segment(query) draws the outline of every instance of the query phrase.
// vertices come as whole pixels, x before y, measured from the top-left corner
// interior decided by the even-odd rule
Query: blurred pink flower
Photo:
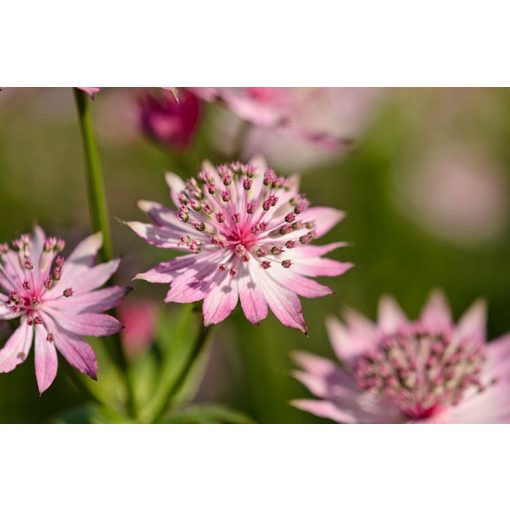
[[[148,137],[162,144],[178,150],[186,150],[198,128],[201,110],[200,102],[196,96],[185,90],[180,90],[177,98],[175,92],[166,90],[160,93],[149,93],[140,98],[139,105],[139,123],[142,130]]]
[[[12,243],[14,250],[4,243],[0,247],[0,320],[20,319],[20,324],[0,352],[0,373],[9,372],[26,359],[35,337],[35,370],[39,392],[44,392],[52,383],[57,373],[57,350],[77,370],[95,379],[97,374],[97,362],[93,350],[81,336],[106,336],[118,332],[121,326],[118,320],[104,312],[116,306],[128,291],[127,287],[113,286],[98,290],[118,268],[119,259],[93,266],[95,256],[102,244],[102,237],[99,232],[82,241],[65,261],[59,254],[64,248],[64,241],[51,237],[47,238],[41,228],[36,227],[33,236],[24,235]]]
[[[310,242],[326,233],[343,218],[343,213],[332,208],[320,207],[308,208],[308,201],[298,191],[298,178],[280,178],[261,160],[252,160],[249,164],[233,163],[215,167],[205,162],[199,176],[200,184],[193,178],[184,183],[176,174],[167,173],[167,181],[176,210],[169,209],[156,202],[140,201],[139,207],[149,215],[154,224],[135,222],[127,223],[138,235],[154,246],[191,253],[163,263],[136,277],[155,283],[172,283],[164,302],[188,303],[203,300],[204,325],[219,323],[229,316],[240,300],[245,316],[254,324],[266,318],[269,307],[283,324],[307,332],[298,296],[313,298],[330,294],[331,290],[308,277],[338,276],[350,269],[353,265],[320,257],[344,244],[334,243],[323,246],[310,246]]]
[[[327,324],[333,349],[345,365],[341,366],[331,361],[308,353],[296,353],[295,358],[302,370],[294,374],[319,400],[296,400],[292,405],[316,415],[345,423],[510,423],[510,334],[486,345],[486,308],[484,302],[478,301],[464,315],[456,326],[452,321],[449,308],[442,294],[435,292],[431,297],[417,322],[409,321],[393,299],[386,297],[380,300],[378,324],[374,324],[363,316],[351,310],[346,313],[346,326],[335,318],[330,318]]]
[[[80,90],[88,94],[91,99],[94,99],[96,95],[101,89],[100,87],[76,87]]]
[[[451,143],[431,153],[421,167],[412,170],[406,169],[405,174],[397,176],[400,195],[398,202],[408,217],[412,217],[434,235],[460,245],[473,245],[488,242],[503,234],[508,224],[509,201],[506,177],[503,171],[484,153],[476,150],[464,143]]]
[[[276,164],[298,168],[304,168],[336,156],[351,146],[366,122],[379,94],[379,90],[363,88],[195,88],[191,90],[204,100],[222,102],[238,118],[248,122],[253,126],[247,135],[242,149],[245,156],[261,152]],[[232,115],[225,114],[217,117],[215,125],[216,144],[223,150],[230,152],[240,149],[235,146],[240,125]]]
[[[157,322],[157,308],[155,304],[147,300],[139,299],[135,299],[130,301],[124,301],[118,309],[119,319],[123,325],[122,336],[123,345],[127,353],[131,358],[135,357],[143,351],[153,341]]]

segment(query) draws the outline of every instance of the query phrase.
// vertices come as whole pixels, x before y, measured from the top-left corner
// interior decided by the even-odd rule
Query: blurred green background
[[[489,329],[490,339],[510,330],[510,215],[510,91],[505,89],[381,89],[351,152],[319,159],[303,170],[301,188],[315,205],[335,206],[347,212],[347,218],[323,239],[348,241],[352,245],[335,253],[333,257],[354,262],[357,267],[343,277],[322,280],[335,289],[336,295],[302,302],[310,334],[308,338],[279,324],[272,316],[257,328],[248,323],[238,308],[229,319],[215,328],[213,344],[203,382],[195,399],[227,403],[263,423],[310,423],[322,421],[289,406],[289,400],[306,396],[308,392],[291,378],[292,363],[288,353],[301,349],[333,357],[324,326],[324,317],[339,312],[343,305],[354,307],[374,318],[378,299],[383,292],[395,295],[406,312],[415,317],[432,287],[445,289],[456,317],[479,295],[489,301]],[[9,241],[38,222],[48,231],[66,238],[69,247],[90,231],[83,155],[72,89],[6,89],[0,93],[0,241]],[[185,177],[203,156],[218,164],[232,157],[213,142],[222,107],[205,104],[200,127],[191,149],[179,153],[152,143],[139,132],[136,120],[137,90],[106,89],[99,93],[92,105],[106,182],[116,254],[124,256],[120,280],[128,284],[134,274],[169,256],[167,252],[150,247],[114,219],[143,219],[135,204],[140,198],[169,202],[163,173],[170,168]],[[62,369],[55,384],[41,397],[37,394],[32,357],[10,374],[0,374],[0,422],[47,422],[83,399]],[[167,287],[136,281],[133,296],[162,303]],[[279,162],[276,172],[293,173],[292,165]],[[163,314],[173,307],[161,304]]]

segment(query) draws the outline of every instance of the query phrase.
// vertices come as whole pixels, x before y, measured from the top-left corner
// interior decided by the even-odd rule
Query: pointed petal
[[[101,231],[91,235],[79,243],[67,259],[67,263],[71,262],[72,264],[91,266],[95,260],[97,254],[103,243],[103,237]]]
[[[26,319],[22,319],[19,326],[10,337],[0,351],[0,373],[4,373],[12,371],[15,367],[26,360],[32,344],[33,331],[32,327],[28,327]]]
[[[57,324],[63,328],[77,335],[81,335],[97,337],[112,335],[120,331],[122,327],[119,321],[114,317],[106,314],[92,313],[84,313],[77,315],[68,314],[61,311],[51,314]]]
[[[35,369],[38,388],[41,395],[52,384],[57,374],[58,366],[57,352],[54,343],[47,340],[48,333],[43,325],[35,325]]]
[[[245,268],[240,276],[239,283],[239,297],[244,314],[249,321],[254,324],[258,324],[267,317],[268,311],[268,305],[260,286],[256,279],[252,275],[253,268],[251,269],[256,262],[251,257],[248,263],[248,268]]]
[[[377,333],[375,325],[359,314],[351,310],[346,312],[349,318],[349,322],[347,328],[337,317],[331,316],[326,319],[326,325],[329,337],[332,347],[339,359],[347,363],[354,361],[357,357],[364,354],[376,345]]]
[[[356,423],[357,421],[355,417],[337,407],[331,402],[323,400],[301,399],[291,401],[291,404],[295,407],[301,410],[322,418],[326,418],[334,421],[338,423]]]
[[[185,184],[183,180],[177,175],[171,172],[167,172],[165,175],[166,182],[170,189],[171,198],[176,207],[180,207],[180,202],[179,204],[178,196],[181,191],[185,189]]]
[[[305,277],[299,274],[291,268],[286,269],[278,265],[272,265],[267,271],[272,278],[281,285],[299,296],[310,298],[316,298],[331,294],[333,292],[329,287],[322,285],[311,279]]]
[[[441,291],[433,291],[420,317],[420,321],[424,327],[437,331],[449,330],[453,327],[449,306],[444,295]]]
[[[67,336],[59,333],[56,337],[55,343],[58,350],[71,366],[72,366],[80,372],[90,377],[95,380],[97,380],[97,361],[96,356],[92,348],[87,342],[80,338]]]
[[[378,317],[378,325],[382,332],[389,334],[393,333],[409,321],[394,298],[390,296],[382,296],[379,302]]]
[[[77,295],[75,294],[68,298],[47,302],[48,307],[55,310],[60,310],[67,313],[96,312],[103,312],[111,309],[119,305],[122,300],[131,289],[130,287],[112,286],[98,290]]]
[[[307,332],[306,325],[302,313],[301,304],[297,295],[283,287],[276,282],[267,274],[265,269],[260,268],[256,268],[256,281],[258,281],[265,298],[269,306],[277,318],[285,325],[299,330],[306,334]]]
[[[177,250],[182,250],[184,249],[180,240],[180,235],[173,230],[171,230],[166,227],[162,227],[135,221],[124,223],[128,226],[140,237],[153,246],[160,248],[163,248]]]
[[[482,300],[478,300],[467,310],[461,318],[455,330],[455,337],[459,339],[471,339],[475,345],[483,345],[486,340],[487,307],[486,302]]]
[[[320,258],[316,257],[317,258],[299,259],[293,260],[293,268],[299,273],[305,276],[315,277],[322,276],[339,276],[345,273],[354,267],[353,263],[342,262],[331,259]]]
[[[178,275],[182,274],[193,266],[198,266],[203,261],[207,260],[208,256],[191,254],[178,257],[169,261],[166,261],[159,264],[145,272],[137,274],[134,279],[139,279],[154,283],[171,283]]]
[[[229,316],[236,306],[238,301],[238,285],[236,280],[229,275],[215,285],[215,287],[208,293],[203,302],[204,325],[216,324],[222,321]]]
[[[315,222],[315,232],[317,237],[321,237],[334,227],[339,222],[346,216],[344,212],[333,208],[325,207],[312,207],[307,209],[302,213],[299,216],[300,221],[305,222]]]
[[[105,263],[99,264],[84,271],[79,273],[73,273],[72,268],[64,268],[64,271],[68,270],[68,274],[63,275],[62,282],[48,293],[48,297],[55,297],[60,295],[64,287],[72,287],[74,293],[79,294],[88,292],[97,289],[107,282],[117,270],[120,264],[120,259],[115,259]]]

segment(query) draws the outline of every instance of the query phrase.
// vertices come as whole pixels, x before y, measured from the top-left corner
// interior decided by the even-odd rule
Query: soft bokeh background
[[[168,255],[147,245],[114,219],[142,219],[135,202],[141,198],[167,202],[168,194],[163,175],[168,168],[186,177],[204,156],[216,163],[230,160],[240,148],[244,156],[256,151],[264,153],[278,172],[302,172],[302,189],[314,204],[334,206],[348,212],[346,220],[328,234],[326,241],[343,240],[353,244],[334,256],[355,263],[357,268],[340,278],[323,280],[335,289],[336,295],[302,302],[309,329],[309,337],[284,327],[271,317],[258,327],[249,324],[238,309],[228,321],[216,327],[205,379],[195,398],[199,401],[222,401],[264,423],[314,422],[320,420],[290,407],[288,401],[308,394],[290,375],[292,364],[289,354],[297,348],[333,356],[325,331],[324,318],[348,305],[374,317],[378,298],[382,293],[394,293],[406,312],[415,317],[431,288],[445,288],[456,316],[480,295],[489,301],[489,333],[492,338],[510,330],[510,91],[501,89],[441,89],[329,90],[339,100],[336,110],[319,104],[316,111],[328,116],[328,126],[346,128],[356,141],[348,154],[326,153],[301,141],[284,140],[278,132],[248,131],[239,146],[239,123],[232,114],[216,104],[203,104],[198,131],[185,151],[150,142],[138,128],[138,98],[147,91],[128,89],[104,89],[96,96],[93,111],[107,188],[116,253],[125,255],[120,278],[127,284],[133,275]],[[30,229],[35,220],[47,230],[66,238],[69,245],[90,232],[83,154],[72,89],[6,89],[0,92],[0,241],[7,241]],[[31,358],[12,373],[0,375],[0,422],[47,422],[80,402],[81,397],[62,369],[51,389],[39,398]],[[136,281],[133,296],[162,303],[165,287]],[[169,315],[171,307],[161,305],[161,313]]]

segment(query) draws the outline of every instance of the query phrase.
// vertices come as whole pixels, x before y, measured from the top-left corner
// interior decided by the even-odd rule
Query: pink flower
[[[136,277],[155,283],[172,283],[164,302],[188,303],[203,300],[204,325],[219,323],[229,316],[239,301],[248,320],[256,324],[266,318],[269,307],[283,324],[307,332],[298,296],[313,298],[331,294],[331,289],[312,280],[318,276],[339,276],[353,265],[321,257],[344,244],[334,243],[323,246],[311,246],[311,241],[323,235],[343,218],[343,213],[331,208],[319,207],[309,208],[307,199],[298,193],[298,181],[296,177],[286,178],[279,177],[260,160],[253,160],[250,164],[232,163],[215,167],[208,163],[204,164],[197,181],[193,178],[184,183],[176,174],[167,173],[167,181],[176,210],[169,209],[156,202],[141,201],[138,206],[152,218],[153,224],[134,222],[127,223],[138,235],[154,246],[189,253],[161,264]]]
[[[76,87],[80,90],[88,94],[91,99],[94,99],[96,95],[101,89],[100,87]]]
[[[360,89],[328,89],[318,88],[312,89],[290,88],[254,87],[224,88],[190,88],[192,92],[204,100],[210,102],[218,101],[223,103],[238,117],[260,128],[276,130],[295,139],[308,141],[313,146],[332,151],[348,148],[351,144],[355,124],[359,124],[360,110],[367,109],[359,107],[370,103],[367,96],[373,96],[373,91],[367,89],[367,95]],[[338,124],[342,124],[343,134],[336,134]],[[339,96],[343,101],[341,108],[337,108]],[[353,126],[346,125],[345,119],[349,119]],[[332,111],[339,114],[333,116]]]
[[[0,320],[20,319],[19,325],[0,352],[0,373],[9,372],[26,359],[34,338],[35,344],[35,370],[39,392],[44,392],[54,381],[57,371],[57,350],[77,370],[95,379],[97,374],[97,362],[94,352],[82,336],[104,336],[116,333],[122,328],[118,320],[104,312],[116,306],[128,291],[126,287],[114,286],[96,290],[108,281],[119,265],[119,259],[94,266],[94,257],[103,243],[100,232],[87,238],[78,245],[66,260],[58,254],[64,249],[64,241],[51,237],[47,238],[41,228],[36,227],[33,236],[24,235],[12,243],[13,250],[6,244],[0,245]]]
[[[201,110],[199,101],[196,96],[182,89],[177,97],[171,92],[164,91],[160,94],[146,94],[140,100],[139,121],[142,131],[149,137],[160,143],[176,149],[183,150],[189,146],[198,127]]]
[[[119,318],[123,325],[122,337],[124,348],[130,357],[135,357],[143,351],[153,340],[156,327],[157,317],[157,309],[155,304],[147,300],[140,299],[136,299],[131,301],[124,301],[120,306],[118,310],[119,314]]]
[[[297,400],[292,405],[316,415],[345,423],[510,423],[510,334],[486,345],[486,308],[483,302],[476,302],[462,317],[457,325],[453,323],[448,306],[442,294],[437,292],[432,294],[418,321],[409,321],[393,299],[386,297],[380,300],[378,324],[374,324],[357,312],[346,311],[346,326],[335,318],[330,318],[327,324],[333,349],[345,365],[340,366],[330,360],[306,353],[297,353],[295,358],[302,370],[294,374],[319,400]]]

